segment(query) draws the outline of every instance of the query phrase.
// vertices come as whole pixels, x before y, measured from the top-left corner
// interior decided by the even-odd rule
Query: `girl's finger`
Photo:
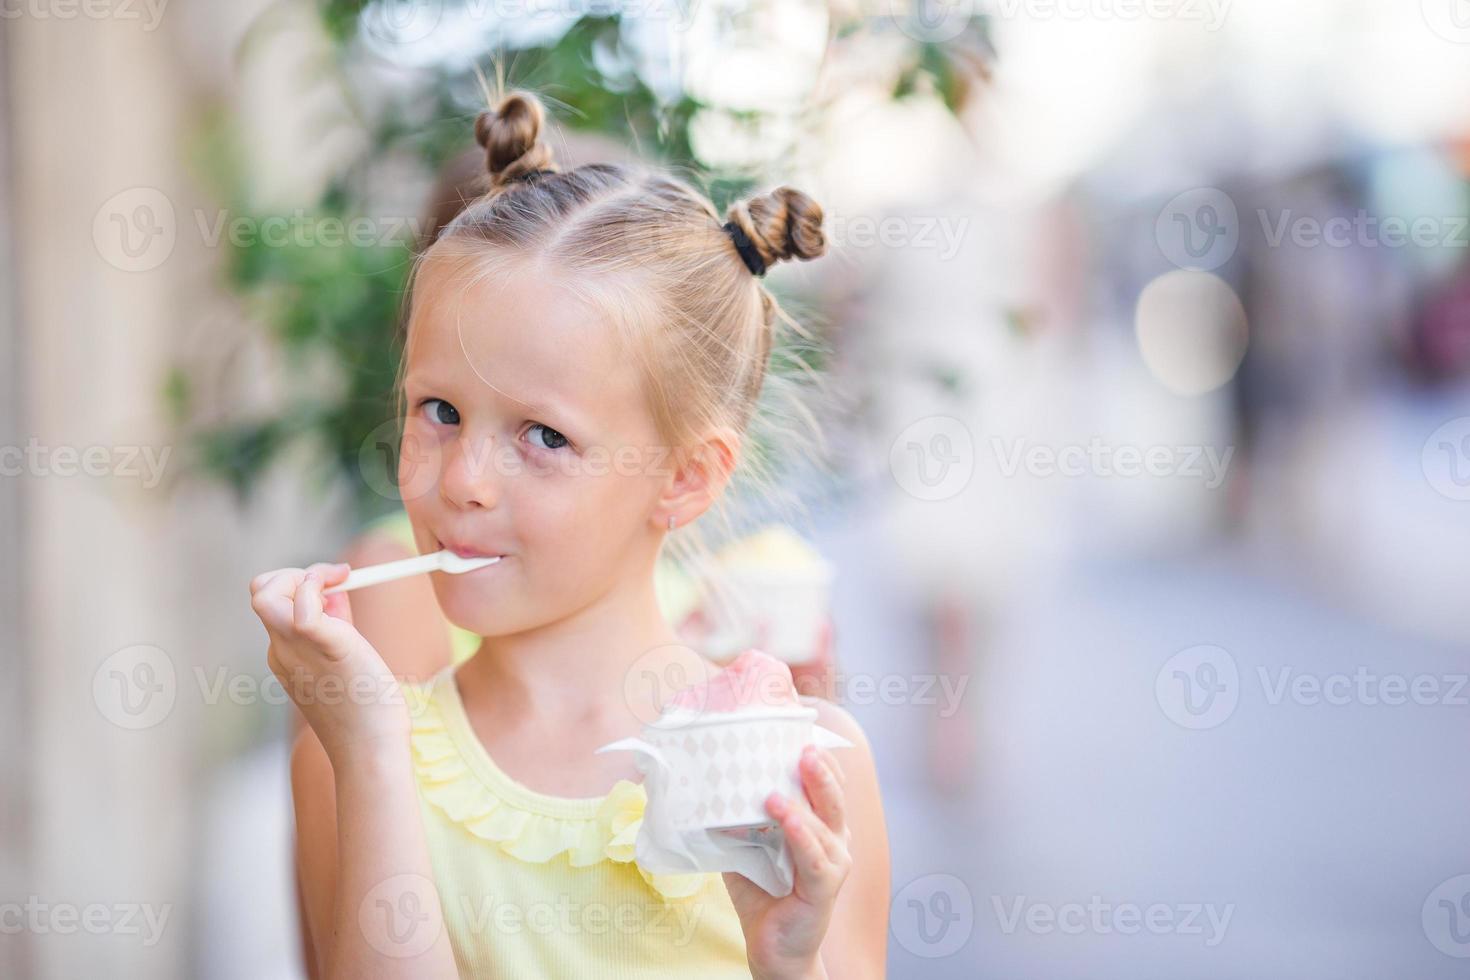
[[[835,864],[839,864],[846,860],[851,833],[845,821],[845,798],[839,785],[836,791],[837,810],[835,814],[822,812],[810,805],[811,793],[808,793],[808,804],[807,813],[813,832],[823,846],[829,859]]]
[[[829,749],[813,746],[816,753],[832,771],[836,777],[839,784],[845,786],[846,780],[845,772],[838,758]]]
[[[844,793],[833,770],[815,749],[808,749],[802,756],[802,769],[803,785],[813,812],[834,834],[841,835],[845,829]]]
[[[794,804],[779,794],[774,794],[767,802],[768,811],[779,821],[792,854],[794,867],[807,888],[823,894],[840,882],[837,866],[833,863],[823,837],[831,834],[810,811]]]
[[[350,620],[351,616],[349,597],[344,593],[326,594],[324,590],[345,581],[352,567],[347,563],[317,563],[310,566],[307,570],[318,575],[323,589],[322,600],[323,609],[327,617]]]
[[[291,629],[294,614],[292,607],[294,594],[299,578],[303,574],[300,569],[284,569],[268,580],[252,597],[252,608],[269,629],[281,632]]]
[[[253,577],[250,582],[250,591],[252,596],[256,594],[269,580],[283,570],[281,569],[273,569],[258,574]]]
[[[300,586],[297,588],[294,599],[294,623],[297,630],[303,634],[310,634],[322,616],[321,582],[316,571],[307,571]]]
[[[263,572],[254,577],[251,582],[251,594],[254,596],[284,574],[302,571],[295,568],[282,568]]]
[[[310,565],[305,571],[317,574],[324,588],[335,586],[345,580],[350,571],[350,565],[342,562],[322,562]]]

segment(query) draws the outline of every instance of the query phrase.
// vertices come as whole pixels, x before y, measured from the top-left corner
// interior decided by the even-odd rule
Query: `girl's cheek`
[[[442,443],[426,424],[409,424],[405,428],[398,450],[397,485],[398,493],[408,507],[432,494],[436,489],[442,476],[444,455]],[[370,448],[388,457],[392,448],[384,442]]]

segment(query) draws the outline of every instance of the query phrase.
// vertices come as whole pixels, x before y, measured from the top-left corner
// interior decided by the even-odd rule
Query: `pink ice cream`
[[[670,706],[706,712],[731,712],[744,709],[799,707],[800,702],[787,664],[752,647],[744,652],[706,682],[685,688],[670,698]]]

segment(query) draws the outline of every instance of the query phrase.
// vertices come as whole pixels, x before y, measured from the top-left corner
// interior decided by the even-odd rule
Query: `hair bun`
[[[486,150],[486,167],[491,179],[492,189],[498,189],[521,175],[534,170],[557,170],[550,147],[539,138],[546,114],[539,100],[529,92],[517,91],[508,94],[493,108],[481,112],[474,123],[477,143]]]
[[[766,267],[788,259],[809,260],[823,255],[826,250],[826,240],[822,229],[823,215],[821,207],[809,196],[791,187],[782,186],[767,194],[733,204],[726,217],[744,232]]]

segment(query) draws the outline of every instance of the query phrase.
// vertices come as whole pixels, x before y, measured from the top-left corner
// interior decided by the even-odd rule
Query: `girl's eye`
[[[451,404],[441,399],[431,398],[425,400],[421,405],[426,418],[432,422],[449,425],[456,425],[460,420],[458,410]]]
[[[568,443],[567,438],[557,431],[539,423],[533,423],[530,432],[540,431],[544,433],[541,448],[553,450],[565,447]]]

